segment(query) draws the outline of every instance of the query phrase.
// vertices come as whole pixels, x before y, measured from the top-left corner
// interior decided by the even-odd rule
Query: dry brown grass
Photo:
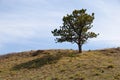
[[[115,48],[113,49],[98,50],[92,51],[85,51],[81,54],[77,54],[77,51],[71,50],[42,50],[32,51],[17,53],[9,54],[2,56],[0,56],[0,80],[120,80],[120,48]]]

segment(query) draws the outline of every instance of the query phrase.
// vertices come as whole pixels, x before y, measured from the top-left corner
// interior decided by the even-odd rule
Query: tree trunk
[[[78,44],[79,53],[82,53],[82,45]]]

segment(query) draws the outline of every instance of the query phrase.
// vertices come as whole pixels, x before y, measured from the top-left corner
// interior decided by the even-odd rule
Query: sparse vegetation
[[[0,56],[0,80],[120,80],[120,58],[120,49],[116,48],[112,49],[110,49],[90,51],[84,51],[83,54],[77,54],[76,55],[77,51],[71,50],[44,50],[32,51],[17,53]]]

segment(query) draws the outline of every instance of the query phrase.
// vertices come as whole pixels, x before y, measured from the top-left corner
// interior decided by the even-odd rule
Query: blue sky
[[[74,9],[80,9],[85,8],[90,15],[93,11],[95,14],[95,19],[93,25],[94,26],[91,30],[101,34],[95,39],[88,40],[88,43],[83,46],[84,51],[85,50],[92,49],[98,49],[114,47],[118,47],[120,44],[120,36],[119,38],[120,32],[120,1],[118,0],[89,0],[91,1],[85,0],[0,0],[0,54],[23,51],[29,50],[46,49],[77,49],[77,45],[76,44],[66,43],[58,43],[56,44],[54,40],[56,38],[52,36],[51,31],[56,28],[60,28],[58,27],[62,25],[62,17],[66,15],[66,14],[70,14]]]

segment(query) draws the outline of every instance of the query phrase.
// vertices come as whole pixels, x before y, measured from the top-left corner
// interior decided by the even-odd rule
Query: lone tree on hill
[[[67,14],[67,15],[63,17],[63,25],[59,27],[61,28],[59,29],[54,29],[52,32],[52,33],[54,36],[58,36],[56,39],[57,42],[68,42],[75,43],[77,44],[79,49],[79,53],[83,52],[82,51],[82,45],[86,43],[86,42],[89,38],[93,38],[98,36],[99,35],[93,32],[88,32],[90,28],[91,29],[92,28],[92,24],[94,19],[94,13],[90,14],[92,15],[86,13],[86,9],[82,9],[80,10],[75,10],[71,13],[73,14]]]

